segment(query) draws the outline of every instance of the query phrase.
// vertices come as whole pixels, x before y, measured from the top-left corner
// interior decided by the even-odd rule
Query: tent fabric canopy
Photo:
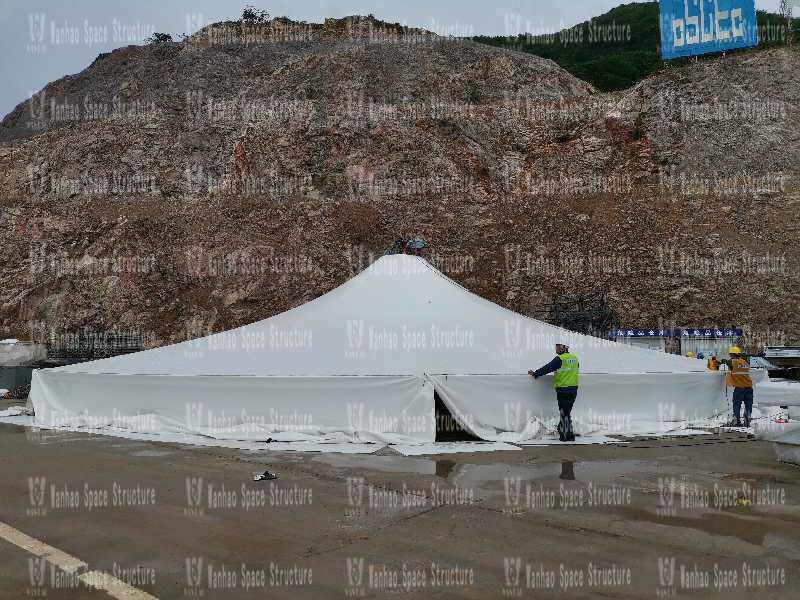
[[[566,343],[581,359],[581,389],[576,410],[593,408],[595,417],[626,410],[634,422],[655,422],[672,413],[710,416],[721,410],[722,376],[706,371],[704,361],[647,350],[571,332],[512,312],[469,292],[419,257],[399,254],[381,257],[357,276],[323,296],[279,315],[225,332],[142,352],[35,372],[31,395],[38,419],[46,416],[97,428],[118,427],[121,415],[147,431],[179,431],[219,438],[254,439],[304,439],[335,436],[353,441],[430,442],[435,438],[434,389],[467,430],[485,439],[517,440],[529,433],[532,415],[553,415],[552,375],[535,381],[525,373],[552,360],[554,343]],[[305,428],[286,426],[298,412],[304,415]],[[519,407],[527,422],[508,418]],[[219,414],[230,415],[218,427]]]
[[[198,339],[133,354],[61,367],[63,371],[128,374],[213,375],[421,375],[425,373],[448,374],[521,374],[552,359],[555,342],[566,342],[581,353],[582,373],[705,372],[704,361],[650,351],[571,332],[512,312],[465,290],[419,257],[400,254],[381,257],[359,275],[323,296],[289,311],[261,321]]]

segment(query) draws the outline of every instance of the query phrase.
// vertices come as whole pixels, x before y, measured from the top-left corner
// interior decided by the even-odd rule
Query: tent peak
[[[438,277],[450,284],[464,290],[463,286],[452,280],[439,270],[421,255],[399,254],[389,254],[379,257],[363,270],[354,279],[377,276],[382,277],[394,277],[405,278],[418,276],[424,278]]]

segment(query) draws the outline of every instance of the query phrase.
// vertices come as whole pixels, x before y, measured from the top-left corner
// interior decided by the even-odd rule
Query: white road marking
[[[0,522],[0,537],[38,557],[44,558],[49,562],[67,573],[73,573],[78,570],[87,566],[86,563],[68,554],[31,537],[24,533],[4,523]]]
[[[105,572],[99,571],[90,571],[80,575],[78,578],[88,586],[104,591],[111,596],[119,600],[159,600],[151,595],[127,584]]]
[[[68,573],[74,573],[87,567],[87,563],[60,550],[44,543],[16,529],[5,523],[0,522],[0,537],[37,557],[43,558],[51,564]],[[82,581],[88,586],[104,591],[112,597],[121,600],[159,600],[155,597],[131,586],[102,571],[88,571],[79,575],[78,579]]]

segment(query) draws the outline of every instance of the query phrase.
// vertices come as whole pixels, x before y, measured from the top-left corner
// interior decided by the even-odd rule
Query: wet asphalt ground
[[[142,442],[88,434],[56,433],[0,424],[0,522],[6,526],[0,544],[0,598],[337,598],[342,597],[593,598],[797,598],[800,593],[800,468],[776,462],[771,444],[733,433],[630,441],[625,445],[532,447],[519,451],[403,457],[386,448],[375,455],[257,452]],[[78,560],[80,567],[64,570],[54,564],[64,564],[48,547]],[[19,547],[19,533],[43,545],[46,550]],[[278,475],[277,480],[253,482],[253,475],[266,469]],[[103,577],[100,590],[89,586]]]

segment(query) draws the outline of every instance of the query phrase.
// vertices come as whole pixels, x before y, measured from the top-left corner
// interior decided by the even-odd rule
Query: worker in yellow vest
[[[719,362],[717,358],[713,353],[709,358],[707,362],[707,369],[712,370],[719,370]]]
[[[753,386],[750,374],[750,363],[745,359],[741,349],[737,346],[731,346],[729,350],[730,359],[719,360],[720,364],[725,364],[729,370],[726,376],[725,384],[734,388],[733,395],[734,426],[739,427],[743,426],[750,427],[753,399]],[[744,423],[740,418],[740,413],[742,402],[745,406]]]
[[[556,344],[555,349],[557,356],[546,365],[534,371],[529,369],[528,374],[536,379],[554,371],[554,381],[560,417],[558,428],[560,441],[574,441],[575,437],[572,426],[571,411],[577,396],[579,379],[579,361],[576,355],[570,353],[567,344]]]

